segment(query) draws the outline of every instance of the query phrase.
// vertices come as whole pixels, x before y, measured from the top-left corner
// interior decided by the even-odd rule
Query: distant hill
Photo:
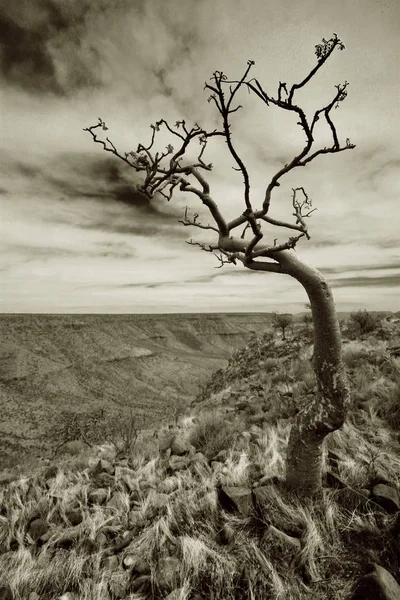
[[[0,467],[18,463],[25,456],[39,454],[43,451],[38,437],[56,418],[61,409],[88,411],[101,407],[117,409],[119,405],[130,405],[150,424],[169,417],[175,404],[192,401],[200,386],[208,380],[213,371],[225,365],[233,350],[239,346],[246,344],[253,332],[261,333],[269,327],[270,315],[258,313],[221,314],[108,315],[0,315]]]

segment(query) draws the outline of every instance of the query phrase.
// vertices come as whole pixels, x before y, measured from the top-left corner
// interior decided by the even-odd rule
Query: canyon
[[[116,412],[121,408],[132,407],[145,427],[170,419],[179,407],[187,406],[216,370],[226,365],[235,348],[245,345],[252,335],[261,333],[269,328],[271,316],[265,313],[201,314],[125,314],[121,315],[81,314],[0,314],[0,468],[16,465],[28,458],[42,455],[46,445],[43,437],[50,427],[58,425],[60,410],[67,410],[85,413],[101,408]]]

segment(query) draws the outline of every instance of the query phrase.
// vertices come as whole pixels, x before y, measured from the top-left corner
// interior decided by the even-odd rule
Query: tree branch
[[[326,106],[315,112],[311,127],[305,113],[302,108],[292,103],[295,91],[305,86],[326,62],[336,47],[344,50],[344,45],[335,33],[330,40],[323,39],[321,44],[316,45],[317,64],[300,83],[293,84],[287,94],[287,84],[279,82],[277,99],[269,95],[263,88],[258,80],[254,78],[249,80],[229,81],[223,82],[229,85],[235,83],[239,86],[244,85],[268,105],[272,104],[282,109],[294,112],[299,118],[298,124],[304,130],[306,137],[306,143],[302,150],[287,164],[274,175],[266,189],[262,212],[255,213],[257,218],[267,214],[269,209],[272,191],[280,185],[279,181],[283,176],[296,167],[304,166],[318,156],[322,154],[338,152],[349,149],[353,149],[355,145],[351,144],[349,140],[345,147],[340,147],[336,129],[330,116],[330,112],[334,105],[336,107],[348,95],[346,90],[348,83],[336,86],[337,91],[332,101]],[[333,139],[332,147],[317,150],[309,155],[314,141],[313,133],[315,125],[322,111],[331,130]],[[233,227],[241,224],[245,221],[235,220]],[[281,96],[284,91],[287,95],[286,99]]]
[[[209,89],[214,93],[209,97],[213,99],[222,117],[223,122],[223,126],[226,142],[230,152],[238,166],[238,170],[241,171],[244,179],[244,196],[246,208],[252,212],[250,197],[250,178],[246,167],[234,147],[230,130],[229,116],[241,108],[241,104],[234,109],[231,109],[232,102],[237,92],[241,87],[255,61],[248,61],[246,70],[242,77],[236,84],[233,90],[231,86],[229,88],[230,93],[227,101],[225,101],[225,97],[222,86],[227,79],[223,72],[219,71],[215,71],[211,80],[215,83],[212,85],[205,83],[205,89]]]
[[[338,37],[336,33],[334,33],[332,38],[328,40],[323,39],[321,44],[316,45],[316,51],[315,51],[318,61],[317,65],[313,68],[307,76],[298,84],[293,84],[290,91],[288,98],[288,103],[292,104],[293,97],[296,89],[299,89],[306,85],[328,59],[334,50],[338,46],[342,51],[345,47],[344,45]]]
[[[210,230],[218,234],[218,243],[214,245],[190,241],[189,243],[216,255],[221,267],[227,263],[235,263],[238,259],[249,268],[256,270],[271,270],[282,272],[278,257],[280,252],[294,248],[302,237],[310,239],[306,220],[316,210],[303,187],[292,188],[293,223],[275,219],[269,215],[270,205],[273,190],[280,185],[280,180],[294,168],[303,167],[322,154],[341,152],[355,147],[347,137],[345,146],[341,146],[331,112],[346,98],[348,83],[336,85],[336,91],[329,103],[316,111],[310,121],[302,108],[293,103],[296,90],[304,88],[328,60],[335,48],[343,49],[344,45],[334,33],[330,40],[323,39],[316,47],[317,63],[303,79],[290,87],[284,82],[279,82],[277,99],[268,94],[257,79],[248,77],[254,61],[249,61],[242,77],[236,81],[229,81],[223,71],[216,71],[204,88],[212,92],[207,101],[214,103],[222,119],[222,130],[206,131],[196,123],[190,128],[184,120],[176,121],[173,128],[164,118],[151,125],[152,134],[148,145],[138,144],[137,151],[121,154],[108,136],[104,141],[98,136],[99,129],[107,131],[105,123],[99,118],[98,124],[84,129],[90,133],[94,142],[101,144],[104,150],[113,154],[137,171],[144,174],[144,182],[139,188],[150,200],[157,192],[169,201],[177,190],[197,196],[208,209],[215,223],[204,225],[198,221],[199,214],[195,213],[189,218],[187,206],[183,219],[178,221],[185,226],[194,226],[204,230]],[[303,148],[286,164],[274,174],[266,188],[262,207],[258,210],[253,210],[250,198],[250,178],[247,168],[233,145],[230,116],[240,110],[241,105],[233,106],[237,94],[243,87],[261,99],[267,106],[271,104],[296,115],[297,123],[304,131],[305,141]],[[214,167],[204,161],[204,155],[209,139],[217,136],[223,137],[237,166],[233,168],[243,174],[245,209],[243,213],[227,223],[211,193],[210,185],[204,174]],[[262,223],[293,230],[299,234],[280,243],[276,238],[273,244],[262,244],[263,236]],[[332,146],[314,149],[314,131],[322,115],[332,134]],[[176,150],[170,143],[161,151],[155,151],[157,134],[162,126],[178,143]],[[198,140],[200,147],[196,161],[187,164],[183,161],[193,140]],[[244,224],[244,229],[240,237],[230,235],[232,230]],[[277,263],[261,262],[253,260],[261,257],[273,259]],[[250,240],[244,239],[249,228],[253,232]]]
[[[197,221],[199,215],[198,213],[194,213],[192,219],[192,221],[188,216],[188,207],[186,207],[185,210],[184,219],[182,220],[177,221],[185,226],[193,226],[206,230],[212,230],[218,233],[219,233],[219,231],[216,227],[209,225],[211,224],[205,225],[204,225]]]

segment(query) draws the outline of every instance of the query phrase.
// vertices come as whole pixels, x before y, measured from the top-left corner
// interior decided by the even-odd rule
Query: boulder
[[[130,511],[128,516],[129,526],[132,530],[133,529],[137,530],[144,525],[144,520],[142,514],[139,510],[134,510]]]
[[[58,472],[58,467],[55,465],[51,465],[47,467],[44,472],[44,477],[45,481],[55,478]]]
[[[129,509],[129,505],[127,501],[127,495],[121,492],[114,492],[110,499],[109,499],[107,503],[107,507],[111,507],[116,509],[121,512],[125,512]]]
[[[115,479],[113,475],[111,475],[107,472],[102,472],[95,476],[95,482],[98,487],[106,488],[107,487],[114,487],[115,483]]]
[[[190,442],[181,435],[176,435],[172,440],[170,448],[171,448],[171,455],[176,455],[180,456],[186,454],[190,452],[192,448]]]
[[[228,456],[228,451],[225,449],[221,449],[210,461],[210,465],[212,461],[217,461],[222,463],[225,462]]]
[[[171,456],[169,460],[168,465],[171,471],[175,472],[177,471],[181,471],[187,469],[189,465],[189,460],[187,457],[183,456]]]
[[[14,600],[14,595],[9,585],[3,585],[5,586],[0,586],[0,600]]]
[[[344,508],[352,513],[355,509],[365,514],[375,509],[380,513],[382,509],[370,500],[370,494],[369,490],[357,490],[350,488],[344,488],[337,491],[336,501]]]
[[[207,459],[203,452],[196,452],[191,458],[191,462],[194,463],[207,463]]]
[[[342,462],[343,458],[342,454],[336,450],[328,450],[327,459],[330,469],[332,469],[336,471],[338,471],[338,467],[340,462]]]
[[[98,552],[100,548],[100,546],[98,542],[89,538],[84,538],[79,544],[77,547],[77,553],[80,554],[85,554],[90,555],[94,554]]]
[[[300,539],[288,535],[280,530],[276,528],[271,524],[266,530],[263,535],[262,539],[262,543],[266,545],[273,544],[278,550],[280,557],[290,556],[291,557],[301,551],[301,544]]]
[[[133,578],[130,583],[129,588],[130,592],[137,593],[142,593],[151,588],[151,578],[149,574],[144,574]]]
[[[391,487],[395,487],[391,482],[388,473],[379,467],[375,468],[373,476],[368,484],[372,487],[379,484],[383,484],[388,485]]]
[[[135,576],[147,575],[151,575],[151,570],[150,565],[147,560],[143,558],[139,558],[135,555],[128,554],[124,557],[123,561],[123,565],[131,569],[131,574]]]
[[[83,516],[81,510],[77,509],[78,510],[67,510],[65,514],[69,522],[72,526],[75,526],[79,524],[83,521]]]
[[[114,465],[109,461],[105,459],[99,459],[96,463],[92,469],[92,474],[96,476],[97,475],[105,472],[111,475],[113,475],[115,471]]]
[[[98,447],[97,452],[98,458],[106,460],[112,462],[114,461],[117,455],[117,450],[114,445],[105,443]]]
[[[179,481],[177,477],[173,475],[173,476],[166,477],[163,481],[160,481],[157,487],[157,491],[161,493],[165,493],[167,494],[172,492],[179,488]]]
[[[113,573],[114,572],[118,569],[119,565],[119,561],[117,556],[116,555],[112,555],[110,556],[103,556],[101,559],[100,565],[102,569],[109,573]]]
[[[342,489],[347,487],[345,483],[341,480],[339,476],[332,471],[328,469],[326,473],[326,482],[327,486],[331,488]]]
[[[392,575],[384,568],[376,564],[371,564],[368,571],[359,581],[355,591],[351,597],[351,600],[400,600],[400,586]]]
[[[156,493],[153,497],[150,502],[150,506],[158,512],[165,508],[168,504],[170,500],[170,498],[169,494],[163,493]]]
[[[221,462],[220,461],[216,461],[212,460],[210,466],[213,471],[215,471],[222,470],[225,465]]]
[[[372,496],[373,500],[385,509],[388,513],[393,514],[400,510],[400,498],[397,490],[390,486],[383,484],[378,484],[373,487],[372,492]]]
[[[92,490],[88,495],[88,500],[90,504],[94,504],[101,505],[105,502],[108,496],[108,490],[104,488],[99,488]]]
[[[177,557],[170,556],[159,560],[157,571],[156,580],[161,590],[169,592],[176,588],[179,584],[179,574],[181,566],[181,562]]]
[[[140,490],[144,491],[152,489],[155,489],[156,487],[154,484],[149,481],[145,479],[143,479],[139,481],[139,486]]]
[[[111,579],[108,583],[108,590],[113,600],[118,600],[126,598],[127,590],[127,581],[119,577],[115,579]]]
[[[249,516],[251,510],[253,505],[252,498],[252,490],[245,486],[220,486],[217,490],[218,500],[221,507],[228,512],[234,513],[238,513],[243,516]]]
[[[158,432],[158,442],[159,452],[162,453],[166,451],[171,448],[171,445],[175,437],[175,432],[174,432],[170,430],[162,430]]]
[[[265,413],[262,411],[258,411],[258,412],[248,417],[248,422],[252,424],[254,425],[252,426],[258,426],[263,423],[267,421],[267,417]],[[254,439],[251,440],[255,442],[259,440],[259,436],[258,436]]]
[[[47,533],[49,529],[49,526],[45,520],[41,518],[37,518],[32,520],[28,528],[28,532],[31,538],[36,542],[42,536]]]

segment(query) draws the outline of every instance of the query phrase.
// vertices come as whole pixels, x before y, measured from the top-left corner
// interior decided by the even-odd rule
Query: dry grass
[[[222,511],[216,492],[217,485],[252,486],[254,470],[262,478],[283,480],[285,473],[285,452],[290,429],[290,418],[279,418],[279,410],[301,404],[315,386],[310,360],[296,357],[285,363],[282,359],[263,357],[270,378],[267,397],[258,401],[268,403],[274,419],[263,424],[257,443],[243,432],[252,430],[245,414],[232,412],[229,417],[224,406],[179,419],[180,430],[205,458],[176,473],[167,472],[150,436],[128,446],[129,466],[132,473],[132,491],[116,480],[114,494],[119,499],[114,506],[90,504],[88,495],[93,486],[89,457],[111,454],[111,446],[104,445],[81,457],[66,457],[58,461],[59,471],[45,483],[42,468],[28,476],[23,476],[0,490],[0,585],[9,585],[16,600],[25,600],[33,590],[44,600],[54,600],[67,591],[74,592],[84,600],[110,600],[109,581],[125,584],[130,575],[120,567],[107,568],[102,547],[86,545],[104,535],[107,547],[121,540],[130,527],[130,513],[133,509],[140,524],[135,536],[121,554],[147,560],[151,569],[152,590],[145,595],[126,590],[125,599],[165,598],[159,590],[157,569],[160,557],[173,556],[178,558],[179,600],[190,600],[194,597],[213,600],[282,599],[345,600],[368,562],[377,562],[398,576],[400,569],[390,535],[394,520],[392,516],[346,507],[340,500],[340,490],[325,488],[322,497],[305,500],[291,495],[278,483],[265,486],[263,506],[245,515]],[[345,356],[355,397],[349,416],[343,427],[328,438],[326,452],[335,450],[343,456],[338,465],[338,475],[350,488],[364,488],[380,468],[400,490],[400,454],[395,429],[399,424],[400,360],[385,357],[384,345],[356,342],[346,347]],[[29,522],[38,515],[51,527],[51,535],[40,547],[29,535]],[[296,551],[279,536],[265,535],[267,524],[296,539],[299,546]],[[66,518],[72,505],[82,514],[82,522],[73,527]],[[290,386],[291,396],[285,401],[276,389],[283,384]],[[164,506],[156,508],[159,485],[168,498]],[[224,450],[219,465],[210,466],[209,461]],[[231,534],[223,541],[220,533],[227,531]],[[357,403],[368,403],[362,410]],[[82,469],[75,468],[81,459]]]

